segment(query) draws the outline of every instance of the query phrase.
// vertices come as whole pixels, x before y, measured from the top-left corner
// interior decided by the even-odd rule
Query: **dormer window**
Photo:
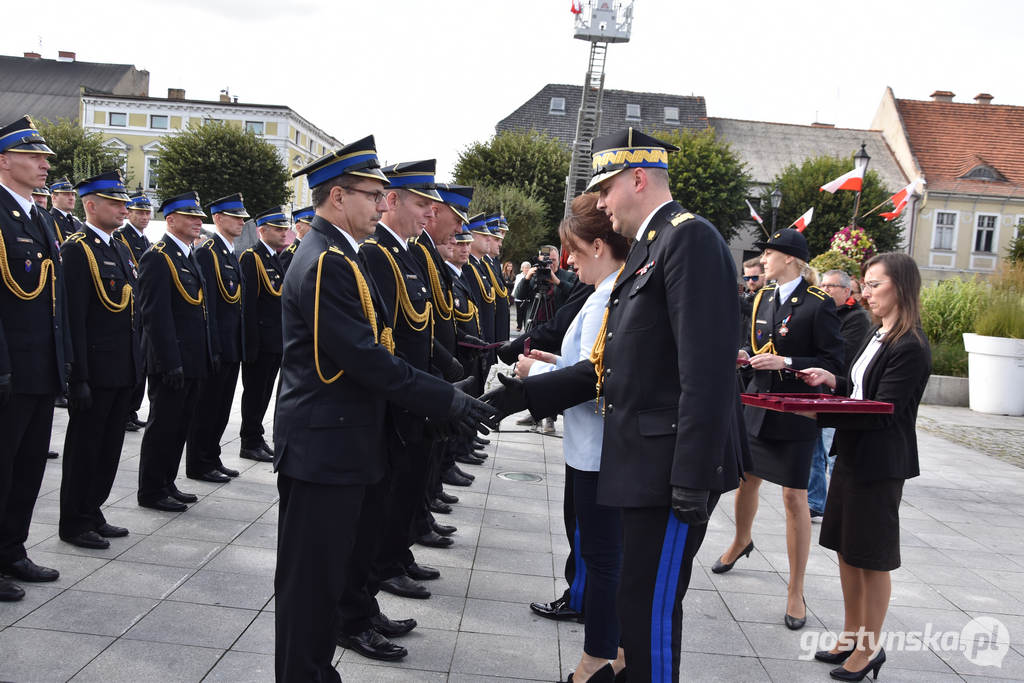
[[[627,121],[637,121],[641,120],[641,109],[639,104],[627,104],[626,107],[626,117],[625,117]]]
[[[549,114],[556,115],[565,115],[566,111],[566,101],[564,97],[550,97]]]
[[[993,167],[986,164],[979,164],[960,177],[966,179],[989,181],[1004,181],[1007,179]]]
[[[667,106],[664,109],[664,121],[668,124],[679,124],[679,107]]]

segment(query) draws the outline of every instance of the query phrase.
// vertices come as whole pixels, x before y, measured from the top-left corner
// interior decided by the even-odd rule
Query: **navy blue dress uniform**
[[[243,389],[241,400],[241,454],[243,458],[269,462],[272,458],[272,451],[264,437],[263,421],[272,396],[283,352],[282,333],[281,298],[285,267],[278,255],[261,241],[244,251],[239,258],[242,280],[244,354],[241,372]],[[282,207],[274,207],[256,216],[256,226],[290,227]]]
[[[292,216],[293,223],[297,226],[301,222],[310,225],[315,214],[313,206],[309,206],[293,211]],[[297,236],[290,245],[282,251],[279,255],[282,265],[286,271],[296,251],[300,245],[301,239]]]
[[[195,409],[201,384],[217,361],[217,334],[211,334],[214,321],[216,298],[212,296],[190,247],[180,243],[170,232],[144,253],[140,263],[139,294],[142,323],[142,339],[150,390],[150,416],[141,447],[138,500],[140,505],[167,511],[185,510],[184,502],[195,502],[195,496],[180,491],[174,483]],[[177,212],[189,216],[205,216],[196,193],[190,192],[167,199],[159,208],[166,218]]]
[[[50,213],[54,219],[57,229],[58,239],[61,243],[71,235],[75,233],[83,230],[84,225],[74,214],[65,212],[55,206],[51,206]],[[58,193],[74,193],[75,189],[72,184],[65,175],[50,185],[49,190],[51,195]]]
[[[361,523],[368,531],[359,535],[373,545],[366,546],[358,542],[354,549],[341,606],[343,636],[356,636],[370,629],[370,619],[381,613],[375,598],[383,581],[387,590],[416,590],[406,576],[406,567],[415,562],[410,548],[414,541],[413,521],[418,511],[425,506],[425,493],[432,462],[441,455],[432,445],[439,442],[421,415],[392,403],[389,407],[390,427],[387,438],[388,470],[385,478],[375,490],[376,508],[365,510]],[[376,231],[360,245],[359,255],[382,300],[389,316],[383,321],[392,331],[395,355],[417,370],[431,373],[434,342],[430,281],[413,256],[415,245],[404,242],[382,224],[378,224]],[[395,164],[381,169],[389,182],[388,190],[397,188],[440,202],[434,181],[435,159]]]
[[[750,355],[773,353],[787,358],[787,367],[798,370],[810,367],[820,367],[838,374],[843,366],[843,344],[834,302],[828,293],[802,279],[784,301],[778,301],[779,283],[770,283],[760,289],[753,304],[752,323],[744,350]],[[751,473],[776,484],[795,489],[807,489],[814,440],[817,434],[817,426],[814,421],[797,415],[744,406],[744,415],[750,442],[752,461]],[[756,370],[747,386],[747,392],[819,393],[820,389],[810,387],[792,372]],[[769,240],[756,243],[758,247],[773,249],[805,261],[810,257],[806,239],[795,229],[787,228],[776,232]]]
[[[18,568],[29,562],[24,545],[45,467],[52,423],[54,397],[63,392],[66,382],[66,364],[71,359],[60,259],[53,217],[24,197],[0,188],[0,349],[0,431],[5,445],[0,451],[0,572],[31,580],[55,580],[59,573],[48,569],[43,575],[29,576]],[[54,154],[27,116],[0,128],[0,154]],[[0,579],[0,600],[17,600],[24,594],[19,587]],[[0,174],[0,178],[9,188],[16,183]]]
[[[487,268],[482,259],[470,253],[468,262],[463,268],[464,274],[474,292],[474,299],[479,309],[481,329],[484,341],[491,343],[495,341],[495,318],[496,302],[495,291]],[[473,234],[488,238],[492,235],[487,227],[487,215],[481,213],[470,218],[469,231]]]
[[[110,546],[106,538],[126,535],[128,530],[108,524],[101,508],[109,495],[119,463],[132,394],[142,372],[141,348],[136,338],[136,310],[135,291],[138,273],[128,247],[100,227],[87,224],[84,231],[70,234],[61,248],[68,305],[69,331],[73,352],[69,382],[70,410],[64,445],[60,497],[59,536],[66,541],[85,548],[105,548]],[[81,181],[75,187],[80,197],[128,202],[128,195],[116,170]]]
[[[130,252],[133,264],[138,271],[142,255],[151,245],[143,230],[139,229],[132,223],[130,213],[128,221],[114,232],[114,237],[127,246]],[[146,375],[143,373],[132,394],[130,415],[126,428],[130,431],[136,431],[146,424],[137,418],[145,391]],[[129,194],[129,199],[126,205],[129,210],[152,211],[152,205],[150,199],[142,192]],[[139,347],[141,353],[141,335],[137,335]]]
[[[277,572],[275,576],[276,608],[275,667],[278,681],[340,681],[338,674],[331,665],[338,625],[338,603],[341,597],[352,552],[361,534],[377,531],[360,525],[362,510],[368,503],[368,489],[382,481],[387,465],[385,423],[389,402],[438,421],[465,408],[469,400],[450,384],[410,366],[390,352],[391,333],[386,324],[390,314],[361,263],[352,236],[318,214],[286,274],[282,310],[285,338],[274,438],[280,500]],[[299,171],[314,189],[325,183],[372,178],[387,182],[380,170],[372,136],[359,140]],[[343,191],[343,202],[365,202],[373,200],[351,191]],[[333,216],[342,214],[331,197],[324,199],[324,213]]]
[[[482,264],[486,270],[495,295],[495,338],[491,341],[500,342],[509,340],[510,325],[511,287],[503,278],[500,260],[496,257],[486,254],[481,260]],[[503,239],[507,225],[502,214],[498,213],[488,216],[487,221],[488,230],[494,238]]]
[[[707,492],[709,514],[721,493],[736,488],[748,455],[734,373],[739,314],[735,301],[735,268],[727,245],[713,225],[669,200],[647,216],[610,295],[605,328],[599,336],[591,360],[525,381],[525,399],[533,415],[540,417],[594,398],[596,385],[605,397],[604,439],[597,503],[622,508],[624,543],[619,599],[620,623],[630,680],[676,681],[678,674],[683,596],[688,586],[693,558],[703,540],[707,524],[685,524],[672,511],[679,491]],[[677,148],[629,129],[594,140],[592,189],[626,168],[667,168],[668,152]]]
[[[202,383],[198,403],[186,444],[186,475],[191,478],[222,483],[239,473],[235,470],[226,468],[220,458],[221,453],[220,442],[229,420],[243,353],[242,319],[243,295],[241,268],[232,246],[219,233],[207,240],[196,250],[195,255],[208,289],[208,296],[216,299],[216,317],[214,333],[217,337],[220,354],[220,364]],[[220,213],[244,219],[249,217],[240,194],[236,193],[214,201],[208,208],[211,216]]]

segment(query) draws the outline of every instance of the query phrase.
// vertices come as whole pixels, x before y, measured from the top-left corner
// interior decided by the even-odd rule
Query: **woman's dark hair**
[[[863,274],[872,266],[882,265],[896,293],[897,320],[892,329],[886,332],[886,344],[895,342],[909,332],[922,341],[921,335],[918,331],[920,324],[920,300],[921,278],[917,265],[911,257],[904,253],[888,252],[875,255],[864,264]]]
[[[614,259],[621,261],[625,259],[629,251],[629,240],[613,230],[611,222],[603,211],[597,209],[598,194],[593,193],[585,193],[572,201],[570,215],[563,220],[559,227],[559,235],[566,248],[580,247],[591,244],[598,239],[604,241],[610,249]]]

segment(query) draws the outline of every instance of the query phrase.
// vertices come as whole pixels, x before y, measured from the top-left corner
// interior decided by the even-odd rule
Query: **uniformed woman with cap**
[[[752,393],[776,392],[795,393],[814,392],[798,376],[797,371],[810,367],[841,368],[843,351],[838,319],[831,296],[802,277],[809,255],[807,242],[801,232],[788,228],[777,232],[766,242],[757,243],[764,251],[761,258],[766,278],[773,282],[761,289],[753,304],[752,320],[745,346],[738,351],[737,364],[750,364],[755,372],[746,390]],[[782,486],[786,520],[786,530],[790,577],[784,622],[791,630],[801,629],[806,620],[806,607],[803,600],[803,583],[810,547],[811,525],[807,497],[807,488],[817,423],[804,417],[747,406],[744,413],[749,438],[753,468],[746,473],[735,500],[736,533],[732,543],[711,568],[714,573],[726,573],[740,557],[749,556],[754,547],[751,531],[758,504],[758,493],[762,479]]]

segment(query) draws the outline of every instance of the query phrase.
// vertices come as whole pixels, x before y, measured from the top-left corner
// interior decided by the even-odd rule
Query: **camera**
[[[552,258],[547,254],[540,254],[532,264],[536,269],[535,276],[539,276],[541,281],[545,282],[551,279],[552,269]]]

